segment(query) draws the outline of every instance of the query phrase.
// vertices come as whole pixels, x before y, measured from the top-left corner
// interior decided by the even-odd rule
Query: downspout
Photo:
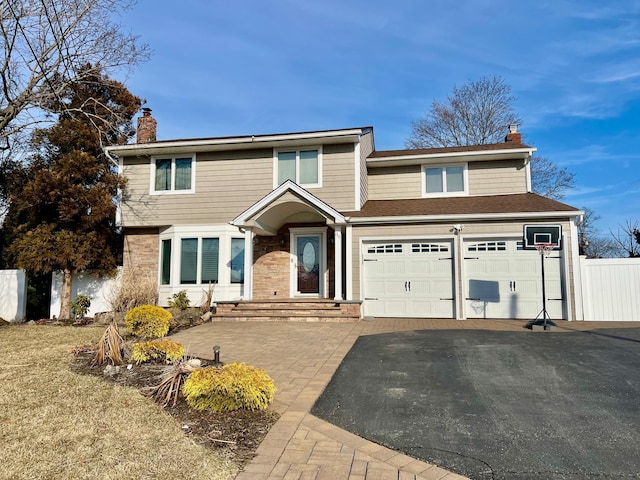
[[[119,187],[116,194],[116,204],[115,223],[116,227],[122,227],[122,212],[121,208],[122,200],[122,191]],[[121,160],[121,159],[116,160],[109,152],[108,147],[104,147],[103,150],[106,156],[113,165],[117,167],[117,171],[118,175],[122,175],[123,166]]]
[[[532,192],[532,188],[531,169],[530,167],[532,155],[532,151],[531,150],[528,156],[524,161],[525,172],[526,180],[526,184],[527,192],[531,193]]]

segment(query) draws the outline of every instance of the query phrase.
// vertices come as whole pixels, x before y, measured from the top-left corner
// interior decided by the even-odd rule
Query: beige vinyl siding
[[[356,206],[358,211],[368,199],[368,184],[366,158],[374,151],[374,146],[373,129],[360,137],[360,170],[360,200],[359,205]]]
[[[495,195],[500,194],[527,193],[526,170],[521,160],[512,160],[510,161],[473,162],[468,164],[468,175],[469,195]],[[370,168],[368,175],[368,199],[373,200],[421,198],[423,185],[422,180],[422,167],[418,165],[405,166]]]
[[[355,192],[355,145],[351,143],[348,144],[324,145],[322,149],[322,188],[309,188],[309,192],[316,196],[337,210],[352,210]]]
[[[454,239],[454,246],[456,241],[454,236],[451,232],[451,223],[443,223],[439,224],[354,226],[351,245],[346,248],[352,248],[352,262],[353,300],[361,300],[361,277],[360,273],[361,259],[361,242],[362,238],[373,239],[415,239],[427,237],[438,239]],[[569,274],[569,291],[572,313],[574,317],[576,313],[575,302],[573,263],[571,259],[573,255],[572,248],[570,222],[556,219],[537,219],[533,221],[520,221],[502,222],[498,221],[470,222],[465,222],[462,238],[486,235],[494,236],[502,234],[506,236],[521,236],[523,231],[523,225],[531,223],[561,224],[563,233],[567,236],[563,246],[563,257],[568,258]],[[458,288],[460,292],[464,291],[461,284],[462,280],[459,272],[455,272]]]
[[[200,153],[196,154],[195,193],[150,195],[151,165],[149,157],[125,158],[123,172],[128,182],[122,205],[122,225],[129,227],[140,226],[226,223],[259,200],[273,189],[273,148],[263,149]],[[308,191],[338,210],[352,210],[355,191],[354,143],[322,146],[322,188],[308,188]]]
[[[491,195],[502,194],[523,193],[527,192],[526,170],[522,160],[513,160],[511,161],[503,161],[481,162],[469,163],[468,168],[469,195]]]
[[[272,190],[273,149],[261,149],[227,152],[198,153],[196,157],[196,169],[195,194],[179,194],[149,195],[151,167],[149,158],[143,159],[125,159],[123,173],[129,179],[122,209],[122,222],[124,226],[170,225],[226,223]]]
[[[421,165],[411,165],[409,166],[370,168],[368,174],[368,200],[375,200],[402,199],[418,198],[422,197]]]

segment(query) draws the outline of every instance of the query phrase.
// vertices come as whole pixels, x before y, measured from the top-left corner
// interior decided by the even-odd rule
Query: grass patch
[[[136,389],[106,382],[102,378],[73,373],[69,367],[72,347],[97,341],[105,327],[60,327],[29,325],[19,325],[0,328],[0,456],[0,479],[43,479],[47,478],[102,479],[176,478],[185,479],[232,479],[238,468],[230,461],[199,445],[184,435],[176,421]]]

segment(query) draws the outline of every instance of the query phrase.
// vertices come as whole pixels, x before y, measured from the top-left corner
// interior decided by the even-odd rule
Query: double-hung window
[[[310,148],[312,149],[289,150],[280,150],[275,152],[274,159],[274,188],[287,180],[291,180],[304,187],[320,187],[322,182],[321,175],[322,169],[321,152],[321,148]]]
[[[219,247],[219,238],[181,238],[180,265],[180,284],[184,285],[193,284],[197,284],[218,283]]]
[[[449,196],[465,194],[467,190],[467,174],[465,165],[452,165],[448,166],[423,166],[423,183],[424,187],[423,192],[423,196]]]
[[[193,157],[189,156],[187,157],[160,157],[152,159],[152,167],[151,192],[156,194],[171,193],[193,193],[195,180],[195,162]]]

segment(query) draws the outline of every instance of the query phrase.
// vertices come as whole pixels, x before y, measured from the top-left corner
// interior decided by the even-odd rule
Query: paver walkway
[[[482,329],[522,331],[526,322],[510,320],[378,319],[353,323],[286,323],[220,322],[210,323],[179,332],[171,338],[184,344],[188,354],[213,359],[213,345],[221,346],[221,360],[226,363],[240,361],[262,368],[272,377],[278,389],[272,407],[281,417],[269,432],[257,450],[257,455],[236,478],[236,480],[383,480],[452,480],[466,478],[386,448],[338,428],[311,415],[309,411],[328,383],[346,354],[360,335],[423,329]],[[558,332],[636,326],[636,322],[564,322],[558,322]],[[545,331],[531,335],[547,335]]]

